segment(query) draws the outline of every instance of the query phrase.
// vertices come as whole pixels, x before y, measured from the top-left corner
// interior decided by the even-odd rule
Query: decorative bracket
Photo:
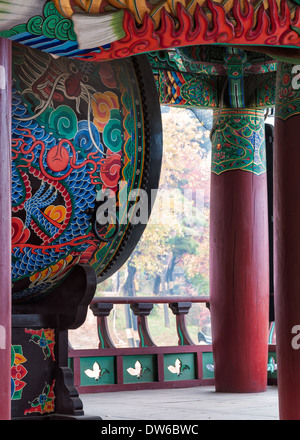
[[[244,66],[247,60],[247,56],[244,51],[233,47],[228,47],[225,54],[224,58],[227,68],[230,106],[233,108],[245,108],[244,79]]]
[[[99,342],[99,348],[103,349],[110,348],[116,348],[110,336],[107,324],[107,318],[113,308],[113,303],[106,304],[108,303],[95,303],[90,305],[90,308],[95,316],[97,317],[97,323]]]
[[[147,303],[134,303],[136,304],[131,304],[130,307],[132,310],[135,316],[137,316],[137,321],[138,331],[140,339],[140,347],[154,346],[156,345],[153,341],[150,335],[148,327],[147,318],[153,308],[153,304]]]
[[[173,303],[169,304],[169,306],[173,313],[176,317],[176,326],[178,337],[178,345],[195,345],[190,336],[186,327],[186,322],[185,315],[189,313],[189,309],[191,308],[191,303],[189,302],[179,302],[177,303]]]

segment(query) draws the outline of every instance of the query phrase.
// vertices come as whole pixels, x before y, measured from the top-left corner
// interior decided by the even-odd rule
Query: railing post
[[[156,346],[152,339],[150,335],[148,327],[147,318],[153,308],[153,304],[149,303],[135,303],[130,305],[130,307],[137,318],[138,333],[140,340],[140,346],[143,347],[152,346]]]
[[[98,347],[102,349],[111,348],[116,348],[110,336],[109,331],[107,324],[107,318],[112,310],[114,305],[111,303],[94,303],[89,306],[95,316],[97,317],[97,327],[98,331],[99,343]]]
[[[186,326],[186,322],[185,315],[189,313],[189,309],[191,308],[191,303],[189,302],[179,302],[175,303],[170,303],[169,306],[173,313],[176,317],[176,328],[178,336],[178,345],[195,345],[188,333]]]

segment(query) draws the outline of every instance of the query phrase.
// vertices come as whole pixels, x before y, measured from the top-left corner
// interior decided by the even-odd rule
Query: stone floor
[[[278,391],[276,386],[269,386],[265,393],[243,394],[216,393],[214,387],[205,386],[189,388],[154,390],[143,390],[120,392],[85,394],[80,395],[86,416],[99,416],[104,420],[168,420],[172,421],[197,420],[278,420]]]

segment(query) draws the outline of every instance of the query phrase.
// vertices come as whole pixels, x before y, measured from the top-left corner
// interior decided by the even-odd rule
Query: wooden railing
[[[97,320],[97,324],[99,343],[97,349],[91,349],[69,350],[69,362],[74,374],[74,384],[80,393],[102,392],[141,389],[150,389],[184,387],[214,384],[214,367],[212,349],[211,344],[196,344],[189,335],[186,324],[186,317],[193,303],[204,303],[209,308],[210,301],[208,297],[104,297],[94,298],[90,307]],[[139,347],[116,348],[110,334],[108,324],[108,318],[113,307],[118,304],[125,304],[129,305],[137,319],[137,327],[139,339]],[[178,346],[157,346],[153,340],[148,327],[148,318],[155,304],[168,304],[176,319],[176,329],[178,337]],[[276,345],[269,345],[268,376],[269,384],[276,384]]]
[[[150,314],[154,304],[168,304],[173,313],[176,317],[176,328],[178,336],[178,345],[195,345],[189,334],[186,327],[186,317],[193,303],[202,303],[209,304],[209,297],[172,297],[159,297],[155,298],[147,297],[121,297],[95,298],[92,302],[90,307],[97,319],[98,332],[99,338],[99,348],[114,348],[114,345],[109,335],[107,324],[107,318],[113,308],[114,304],[129,304],[132,311],[137,318],[137,326],[140,340],[139,347],[145,347],[156,346],[149,332],[147,319]]]
[[[204,303],[209,309],[209,297],[181,297],[173,296],[171,297],[104,297],[94,298],[90,307],[97,320],[97,325],[99,342],[98,349],[69,350],[70,365],[73,370],[75,385],[80,392],[96,392],[129,389],[182,387],[195,386],[214,383],[212,352],[211,345],[196,344],[189,335],[186,324],[186,317],[193,303]],[[117,348],[114,344],[108,328],[108,318],[113,307],[118,304],[128,304],[136,317],[139,340],[139,347]],[[155,304],[168,304],[176,319],[176,328],[178,339],[178,346],[157,346],[153,340],[148,327],[148,318]]]

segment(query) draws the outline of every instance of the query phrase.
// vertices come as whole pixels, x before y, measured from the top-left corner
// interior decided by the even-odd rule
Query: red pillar
[[[0,408],[0,420],[9,420],[11,417],[11,348],[11,188],[11,96],[11,41],[0,38],[0,144],[0,246],[0,281],[1,285],[0,292],[0,395],[1,399]]]
[[[269,287],[268,222],[264,124],[263,111],[252,109],[228,109],[221,112],[220,116],[215,111],[214,122],[216,127],[212,139],[211,210],[210,229],[210,289],[214,366],[216,391],[225,392],[261,392],[266,390],[267,381]]]
[[[277,75],[276,94],[274,160],[274,279],[275,321],[277,352],[279,404],[279,414],[281,419],[300,420],[300,347],[299,343],[300,321],[300,174],[298,164],[300,160],[299,130],[300,124],[300,90],[293,88],[293,78],[292,70],[293,66],[285,63],[279,63]]]

